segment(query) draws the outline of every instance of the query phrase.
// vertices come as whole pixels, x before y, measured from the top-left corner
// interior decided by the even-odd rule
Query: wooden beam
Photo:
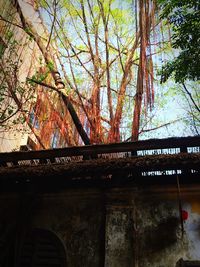
[[[157,139],[143,140],[135,142],[130,142],[107,144],[89,145],[85,146],[73,147],[61,148],[44,150],[34,151],[14,152],[10,152],[0,153],[0,165],[6,162],[18,161],[23,160],[41,159],[58,158],[62,157],[83,156],[90,156],[107,154],[111,153],[130,152],[144,150],[160,149],[196,147],[200,147],[200,135],[195,137],[170,138],[164,139]]]

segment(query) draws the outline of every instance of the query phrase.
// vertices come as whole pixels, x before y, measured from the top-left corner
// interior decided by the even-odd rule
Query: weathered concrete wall
[[[133,233],[132,235],[133,229],[132,219],[131,217],[132,211],[130,207],[115,207],[114,205],[107,208],[106,219],[106,249],[105,266],[108,267],[122,267],[120,266],[126,267],[133,266],[133,258],[134,260],[133,253]]]
[[[200,214],[199,210],[200,204],[200,199],[199,190],[197,189],[188,193],[189,188],[184,190],[181,194],[182,209],[187,211],[190,217],[184,223],[184,235],[182,236],[181,222],[180,218],[178,198],[176,189],[171,190],[169,192],[163,188],[160,193],[158,192],[147,195],[143,192],[140,193],[135,204],[136,204],[136,212],[135,221],[137,232],[136,236],[137,236],[138,251],[137,255],[138,261],[138,266],[165,267],[175,266],[175,263],[181,258],[192,260],[200,260],[200,238],[199,234],[200,220]]]
[[[182,237],[176,188],[159,188],[150,190],[137,190],[134,188],[125,189],[118,188],[107,191],[89,189],[70,190],[60,193],[38,195],[33,201],[28,197],[30,204],[26,203],[23,208],[25,210],[30,207],[26,215],[23,215],[23,210],[19,213],[20,204],[18,195],[9,195],[1,196],[0,207],[0,237],[1,243],[5,236],[9,236],[9,231],[13,229],[20,217],[23,221],[22,228],[29,224],[29,228],[40,228],[52,231],[59,237],[65,248],[67,257],[68,266],[73,267],[96,267],[100,266],[113,267],[175,267],[177,261],[181,258],[192,260],[200,260],[200,196],[198,188],[187,188],[182,191],[181,197],[183,209],[187,210],[189,214],[189,218],[184,224],[185,235]]]
[[[186,252],[188,248],[188,244],[181,239],[181,235],[180,222],[177,203],[171,202],[165,202],[149,200],[148,202],[137,203],[137,214],[135,220],[137,227],[138,260],[139,266],[155,266],[164,267],[175,266],[176,261],[180,258],[185,256]]]

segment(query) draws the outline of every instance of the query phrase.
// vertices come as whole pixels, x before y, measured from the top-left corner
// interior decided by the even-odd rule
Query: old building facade
[[[1,195],[0,214],[1,266],[68,266],[75,267],[80,266],[133,267],[152,266],[156,267],[187,266],[199,266],[200,256],[200,243],[199,232],[200,226],[199,159],[199,137],[190,138],[144,141],[111,145],[100,145],[33,152],[17,152],[0,154],[2,167],[0,169]],[[130,152],[138,155],[131,157]],[[188,152],[179,152],[184,150]]]

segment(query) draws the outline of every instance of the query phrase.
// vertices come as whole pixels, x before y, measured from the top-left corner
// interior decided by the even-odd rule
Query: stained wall
[[[93,189],[81,189],[65,190],[56,193],[15,195],[17,194],[1,195],[0,208],[0,239],[2,246],[6,249],[7,244],[12,241],[13,234],[16,226],[24,233],[36,228],[45,229],[49,230],[56,234],[65,248],[68,266],[75,267],[103,266],[110,267],[145,267],[149,266],[154,267],[168,267],[175,266],[177,261],[181,258],[189,260],[200,260],[200,201],[199,188],[190,186],[181,189],[181,201],[182,209],[188,212],[188,218],[184,223],[184,232],[182,232],[179,209],[179,204],[176,186],[172,187],[157,187],[145,189],[135,188]]]

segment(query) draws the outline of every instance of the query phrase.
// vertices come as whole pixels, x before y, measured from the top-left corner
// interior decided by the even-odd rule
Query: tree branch
[[[182,84],[185,91],[194,105],[194,106],[199,113],[200,111],[200,109],[193,98],[191,93],[189,91],[183,81]]]
[[[54,9],[53,12],[53,21],[51,27],[51,29],[49,37],[46,48],[48,51],[48,49],[51,39],[53,32],[54,24],[55,26],[56,16],[57,14],[56,13],[57,1],[55,0],[53,2]]]
[[[29,36],[31,36],[38,46],[44,58],[45,62],[48,66],[50,64],[54,66],[50,69],[53,78],[58,89],[64,89],[65,86],[63,81],[61,79],[52,56],[47,50],[45,46],[37,32],[34,28],[31,22],[26,20],[24,16],[20,6],[18,0],[16,0],[15,3],[16,8],[19,14],[22,24],[23,28],[28,30],[26,31]],[[69,98],[60,91],[59,90],[59,95],[60,95],[70,114],[78,132],[80,135],[82,139],[85,144],[90,144],[90,141],[83,127]]]

